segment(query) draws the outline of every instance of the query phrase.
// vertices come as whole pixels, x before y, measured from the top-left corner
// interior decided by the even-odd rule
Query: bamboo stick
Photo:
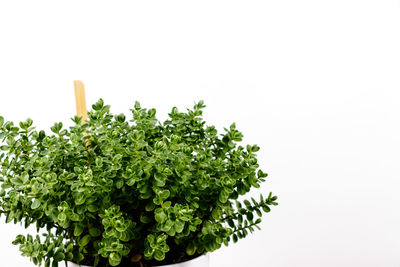
[[[76,106],[77,116],[83,117],[82,118],[81,124],[83,124],[87,122],[88,116],[87,112],[86,103],[85,90],[83,82],[79,80],[75,80],[74,83],[75,92]],[[85,132],[83,137],[87,138],[85,142],[86,142],[86,146],[89,147],[90,145],[90,141],[87,137],[89,133]]]
[[[82,118],[82,122],[80,123],[84,124],[87,120],[88,116],[87,114],[86,101],[85,94],[85,90],[83,82],[79,80],[75,80],[74,83],[75,92],[76,106],[77,116],[81,116]]]

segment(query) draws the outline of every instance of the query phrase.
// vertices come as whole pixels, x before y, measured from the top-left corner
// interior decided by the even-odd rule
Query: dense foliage
[[[66,130],[60,122],[51,127],[52,134],[35,130],[30,119],[16,125],[0,117],[1,162],[0,181],[0,213],[6,217],[6,222],[22,222],[26,227],[33,224],[47,233],[42,236],[18,235],[13,244],[19,244],[22,255],[30,257],[34,263],[57,266],[59,261],[71,261],[100,266],[128,266],[126,262],[143,266],[158,263],[170,263],[216,250],[231,240],[235,242],[257,228],[263,212],[269,212],[277,197],[272,195],[239,202],[238,197],[247,193],[253,187],[258,188],[268,175],[259,169],[256,153],[260,148],[256,145],[239,146],[242,136],[233,123],[224,134],[218,135],[215,127],[206,125],[201,116],[204,105],[202,101],[186,112],[179,112],[175,106],[164,123],[157,121],[155,109],[143,109],[137,101],[132,110],[132,120],[127,120],[124,114],[116,115],[110,114],[110,107],[100,99],[91,109],[87,123],[81,124],[81,117],[73,117],[74,125]]]

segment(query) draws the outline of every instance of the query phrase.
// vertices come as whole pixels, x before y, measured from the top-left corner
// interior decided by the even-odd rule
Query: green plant
[[[116,115],[110,114],[110,107],[100,99],[91,109],[87,123],[81,124],[81,117],[73,117],[74,125],[65,130],[62,123],[57,123],[51,128],[52,134],[36,131],[31,120],[19,123],[19,127],[0,117],[1,169],[0,213],[6,217],[6,222],[23,222],[26,227],[35,223],[38,230],[45,229],[44,238],[19,235],[13,243],[19,244],[22,255],[30,257],[34,263],[55,266],[61,261],[71,261],[98,266],[127,266],[133,262],[150,265],[158,261],[169,263],[215,250],[231,241],[235,242],[257,228],[263,212],[269,212],[278,197],[270,195],[259,199],[238,201],[239,196],[248,193],[252,187],[258,188],[268,175],[259,169],[256,153],[260,148],[256,145],[241,146],[236,143],[242,141],[242,135],[233,124],[219,137],[215,127],[206,125],[202,118],[202,110],[205,106],[201,100],[188,112],[179,112],[175,106],[163,124],[156,119],[156,109],[143,109],[137,101],[132,110],[133,119],[128,121],[124,114]]]

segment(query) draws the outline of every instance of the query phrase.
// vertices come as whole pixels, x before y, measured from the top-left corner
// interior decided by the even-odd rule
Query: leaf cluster
[[[23,223],[25,227],[35,224],[38,230],[43,229],[47,232],[42,238],[18,235],[13,244],[18,244],[23,255],[31,258],[34,263],[56,266],[61,261],[71,261],[100,266],[117,266],[127,261],[149,264],[159,261],[167,263],[176,261],[184,254],[194,256],[213,251],[245,236],[259,226],[262,214],[270,211],[271,206],[276,205],[277,196],[260,197],[259,202],[254,199],[239,201],[239,197],[260,186],[267,176],[259,167],[256,154],[260,148],[256,145],[241,146],[242,134],[233,123],[223,134],[219,134],[214,126],[208,126],[202,118],[203,100],[197,103],[185,112],[179,112],[175,106],[163,124],[156,119],[156,110],[143,108],[136,102],[130,116],[112,114],[101,98],[88,114],[88,121],[82,124],[82,117],[71,118],[75,125],[67,128],[60,122],[51,127],[51,133],[36,130],[30,118],[17,126],[0,116],[0,184],[0,215],[6,216],[6,222]]]

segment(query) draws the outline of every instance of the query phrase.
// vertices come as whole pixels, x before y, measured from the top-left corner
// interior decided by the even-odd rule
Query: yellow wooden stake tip
[[[86,103],[85,90],[83,82],[79,80],[75,80],[74,82],[75,94],[76,104],[77,116],[82,117],[82,119],[81,123],[83,124],[87,122],[88,116],[87,112]],[[90,143],[89,139],[86,139],[86,144],[89,148],[90,144]],[[84,136],[86,137],[89,135],[85,131]]]
[[[75,92],[76,106],[77,116],[81,116],[82,118],[82,124],[86,122],[88,117],[87,113],[86,102],[85,94],[85,90],[83,82],[79,80],[75,80],[74,83]]]

